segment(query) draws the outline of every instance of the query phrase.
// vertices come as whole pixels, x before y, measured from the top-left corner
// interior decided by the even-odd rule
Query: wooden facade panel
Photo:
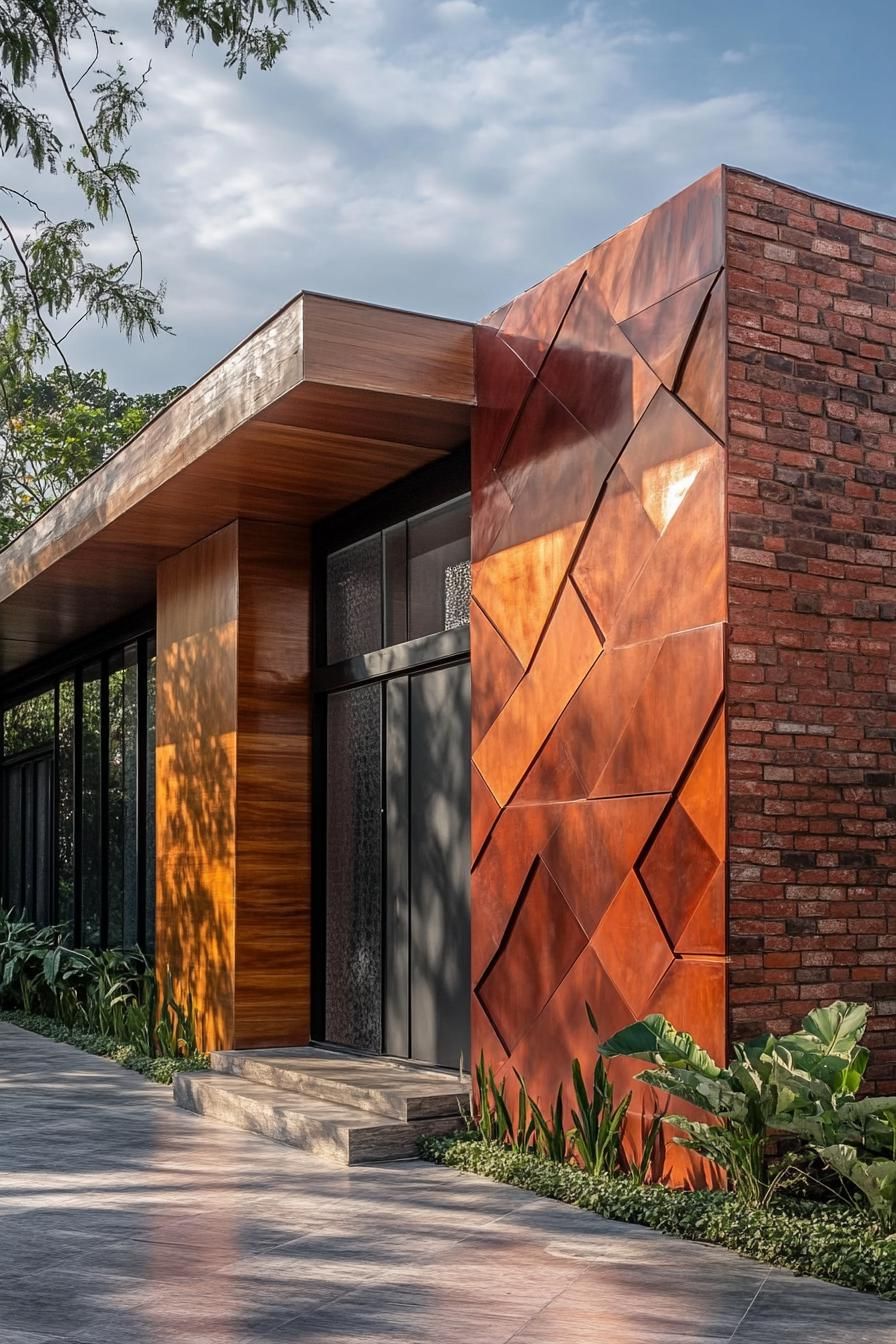
[[[307,529],[237,521],[159,566],[157,636],[157,963],[161,976],[170,965],[178,997],[192,993],[205,1048],[299,1043],[308,1038],[310,990],[310,543]]]
[[[156,565],[239,517],[305,526],[427,464],[467,442],[473,393],[472,330],[469,325],[315,296],[300,296],[155,418],[143,430],[5,549],[0,560],[0,676],[153,600]],[[319,362],[317,382],[307,375],[308,350]]]
[[[474,598],[526,671],[515,689],[482,702],[474,761],[491,791],[473,791],[474,833],[486,836],[472,872],[473,1059],[482,1051],[514,1093],[516,1067],[540,1103],[550,1104],[574,1057],[593,1059],[595,1043],[584,1007],[590,1001],[604,1036],[646,1011],[659,1011],[722,1054],[726,1027],[724,928],[726,861],[724,757],[717,748],[723,690],[726,606],[725,465],[710,408],[724,388],[724,352],[704,324],[712,302],[723,302],[720,174],[715,173],[518,300],[477,334],[488,395],[473,419]],[[632,1122],[654,1104],[629,1061],[613,1061],[615,1082],[633,1090]],[[675,1179],[705,1182],[709,1171],[678,1149],[668,1160]],[[492,660],[490,640],[472,640],[472,683],[488,682]],[[687,402],[677,394],[682,363],[691,380]],[[575,596],[577,621],[563,608]]]

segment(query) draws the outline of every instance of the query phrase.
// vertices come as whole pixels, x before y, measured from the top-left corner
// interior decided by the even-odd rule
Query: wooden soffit
[[[472,325],[304,292],[240,345],[0,553],[0,675],[5,674],[154,600],[157,563],[239,517],[307,525],[463,445],[468,439],[473,393]]]

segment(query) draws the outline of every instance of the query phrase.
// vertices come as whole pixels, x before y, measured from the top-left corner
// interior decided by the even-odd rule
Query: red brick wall
[[[817,1002],[839,997],[872,1001],[873,1077],[892,1087],[896,1081],[896,669],[891,662],[896,634],[896,221],[836,205],[733,170],[728,174],[729,428],[730,653],[729,658],[731,884],[730,888],[731,1026],[735,1040],[765,1027],[786,1028]]]

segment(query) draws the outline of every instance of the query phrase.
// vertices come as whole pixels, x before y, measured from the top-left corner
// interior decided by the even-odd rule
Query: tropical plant
[[[579,1060],[575,1059],[572,1064],[573,1087],[577,1105],[572,1111],[573,1124],[569,1136],[571,1147],[585,1171],[592,1175],[613,1174],[623,1168],[622,1151],[623,1126],[632,1098],[629,1092],[615,1105],[614,1087],[608,1076],[603,1060],[598,1055],[594,1068],[590,1094],[586,1086]]]
[[[762,1203],[774,1187],[768,1165],[768,1139],[778,1131],[799,1132],[803,1123],[818,1126],[818,1139],[828,1132],[822,1117],[837,1113],[857,1125],[861,1116],[869,1129],[883,1107],[878,1099],[869,1105],[854,1099],[868,1062],[868,1050],[858,1044],[866,1027],[868,1005],[837,1002],[807,1014],[799,1031],[780,1038],[769,1035],[734,1045],[734,1059],[723,1068],[687,1033],[678,1031],[662,1015],[652,1015],[614,1035],[599,1047],[604,1057],[629,1056],[655,1065],[638,1078],[712,1115],[715,1124],[676,1113],[665,1116],[665,1122],[681,1131],[675,1141],[725,1168],[738,1197],[749,1203]]]
[[[567,1156],[569,1139],[564,1124],[563,1086],[561,1082],[558,1088],[555,1100],[547,1117],[536,1101],[526,1094],[535,1130],[535,1149],[538,1154],[546,1159],[558,1162],[564,1162]],[[521,1088],[525,1091],[525,1084],[520,1077]]]

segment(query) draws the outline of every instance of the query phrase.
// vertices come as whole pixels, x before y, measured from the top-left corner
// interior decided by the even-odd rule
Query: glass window
[[[411,519],[408,524],[408,638],[412,639],[466,625],[469,620],[470,578],[470,497],[464,496]]]
[[[82,686],[81,799],[80,856],[81,888],[81,925],[79,937],[83,945],[99,945],[102,940],[102,737],[101,725],[102,669],[98,662],[84,669]]]
[[[51,750],[54,742],[55,722],[55,698],[53,689],[8,708],[4,713],[3,756],[11,756],[23,751],[45,747]]]
[[[372,536],[334,553],[327,558],[327,662],[332,663],[381,648],[383,643],[382,535],[378,532]]]
[[[74,682],[70,676],[60,681],[58,688],[59,713],[57,751],[57,811],[56,834],[57,860],[57,900],[56,921],[72,924],[74,913]]]

